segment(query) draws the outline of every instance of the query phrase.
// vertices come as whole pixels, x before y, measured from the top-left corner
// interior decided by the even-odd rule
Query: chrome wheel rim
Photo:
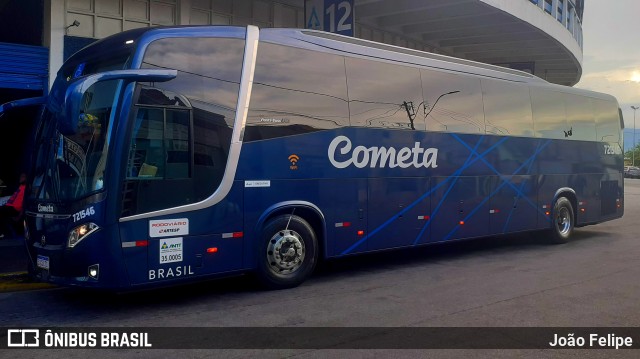
[[[276,233],[270,240],[266,252],[267,258],[267,262],[271,271],[277,274],[289,274],[294,272],[300,268],[305,258],[305,247],[304,242],[299,234],[292,230],[283,230]]]
[[[571,220],[569,212],[567,208],[563,207],[558,210],[558,213],[556,217],[556,222],[558,230],[558,231],[562,236],[566,236],[569,234],[571,227]]]

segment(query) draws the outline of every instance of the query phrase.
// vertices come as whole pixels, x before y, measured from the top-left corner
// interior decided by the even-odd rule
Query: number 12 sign
[[[354,0],[305,0],[305,28],[325,31],[350,36],[354,36]]]

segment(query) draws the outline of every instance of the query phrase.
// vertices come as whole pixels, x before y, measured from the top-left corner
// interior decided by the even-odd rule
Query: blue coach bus
[[[169,284],[201,278],[252,272],[269,288],[298,286],[313,270],[317,261],[369,252],[517,232],[545,230],[543,237],[555,242],[567,242],[574,228],[619,218],[623,215],[622,117],[615,97],[552,84],[524,72],[326,33],[295,29],[268,29],[211,26],[138,29],[111,36],[81,50],[64,63],[57,76],[37,130],[34,165],[26,209],[25,236],[41,280],[62,284],[101,288],[126,288]]]

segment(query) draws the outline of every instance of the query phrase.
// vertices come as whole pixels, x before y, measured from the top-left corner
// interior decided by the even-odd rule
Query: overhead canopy
[[[356,18],[359,23],[400,34],[418,40],[453,56],[487,63],[504,65],[513,64],[512,68],[526,67],[530,63],[535,70],[534,74],[551,82],[566,85],[573,85],[579,81],[582,71],[582,50],[567,28],[551,16],[528,1],[460,0],[356,0]]]

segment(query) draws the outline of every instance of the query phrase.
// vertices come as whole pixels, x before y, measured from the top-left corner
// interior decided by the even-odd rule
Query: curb
[[[33,282],[29,277],[27,272],[13,272],[11,273],[4,273],[0,274],[0,293],[4,293],[22,291],[57,288],[56,286],[48,283],[38,282]]]

